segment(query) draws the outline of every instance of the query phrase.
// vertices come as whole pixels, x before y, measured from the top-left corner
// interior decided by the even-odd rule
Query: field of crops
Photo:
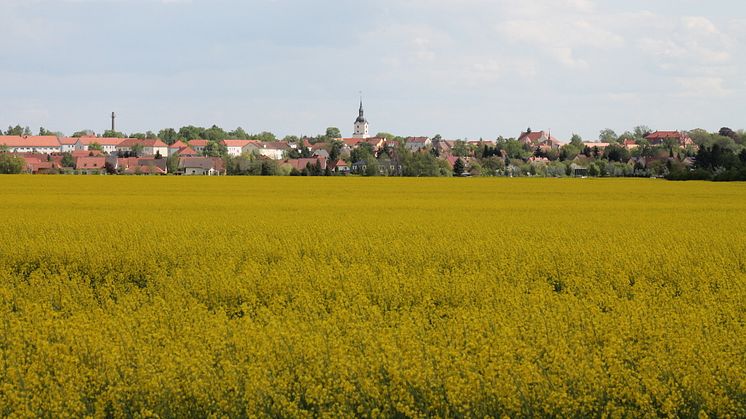
[[[741,184],[673,183],[657,180],[317,178],[170,178],[4,176],[0,178],[0,416],[283,416],[439,416],[443,417],[524,416],[746,416],[746,186]]]

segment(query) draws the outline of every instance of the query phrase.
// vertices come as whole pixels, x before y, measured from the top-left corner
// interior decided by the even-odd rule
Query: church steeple
[[[353,138],[369,138],[369,133],[368,135],[369,129],[368,122],[364,115],[364,111],[362,99],[362,93],[360,99],[359,114],[354,125],[354,131]]]

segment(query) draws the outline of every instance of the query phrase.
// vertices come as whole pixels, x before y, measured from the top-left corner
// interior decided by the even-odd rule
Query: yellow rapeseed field
[[[742,184],[674,183],[658,180],[319,178],[178,178],[1,176],[0,181],[0,417],[139,417],[270,416],[293,417],[677,416],[746,417],[746,186]]]

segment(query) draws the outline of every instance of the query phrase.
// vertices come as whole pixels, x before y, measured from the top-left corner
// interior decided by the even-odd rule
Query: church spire
[[[364,115],[364,111],[362,97],[362,92],[360,92],[360,98],[359,115],[356,120],[354,127],[354,138],[368,138],[368,128],[369,130],[368,122]]]

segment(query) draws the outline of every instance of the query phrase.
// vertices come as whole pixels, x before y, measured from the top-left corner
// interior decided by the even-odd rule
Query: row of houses
[[[0,146],[6,146],[10,152],[47,154],[80,151],[88,151],[94,143],[99,145],[103,153],[122,155],[138,149],[142,155],[159,155],[165,157],[176,155],[187,157],[200,156],[209,144],[207,140],[178,141],[169,145],[158,139],[148,139],[89,137],[72,138],[51,136],[0,136]],[[238,156],[245,153],[254,154],[276,160],[283,160],[291,149],[298,149],[298,144],[281,141],[267,142],[252,140],[224,140],[222,143],[230,156]],[[675,144],[682,148],[694,146],[694,142],[685,132],[673,131],[656,131],[644,137],[652,146]],[[546,131],[527,131],[518,136],[518,141],[526,145],[547,150],[559,148],[566,143],[559,140]],[[426,137],[409,137],[404,140],[404,146],[408,151],[416,152],[429,147],[435,147],[446,153],[454,148],[457,142]],[[375,151],[399,144],[379,137],[370,138],[339,138],[344,151],[349,151],[358,147],[362,144],[369,144]],[[328,157],[328,144],[311,144],[306,138],[301,145],[319,157]],[[585,145],[602,149],[608,147],[610,143],[596,142],[584,142]],[[479,141],[465,141],[467,145],[495,144],[495,140],[481,140]],[[622,145],[630,150],[639,146],[635,140],[625,140]]]
[[[25,162],[25,172],[32,174],[55,174],[59,173],[98,174],[112,173],[121,174],[162,175],[168,174],[167,160],[156,156],[128,157],[118,157],[114,155],[104,155],[102,151],[94,150],[88,151],[76,151],[70,152],[71,161],[65,161],[66,157],[60,153],[42,154],[33,152],[19,153],[13,153]],[[223,159],[218,158],[199,156],[190,156],[188,157],[179,157],[177,166],[173,174],[182,175],[226,175]]]

